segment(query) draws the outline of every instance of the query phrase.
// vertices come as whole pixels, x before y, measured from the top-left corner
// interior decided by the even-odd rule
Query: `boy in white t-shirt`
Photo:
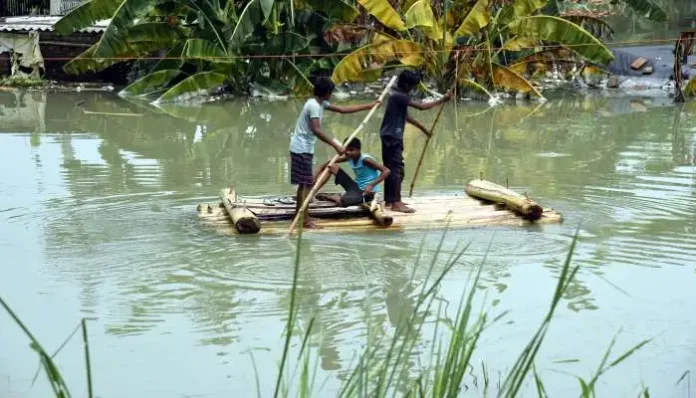
[[[293,134],[290,143],[291,173],[291,184],[298,185],[296,201],[297,205],[296,212],[300,209],[305,200],[312,199],[307,197],[314,183],[314,179],[312,170],[314,149],[317,138],[334,148],[338,154],[342,154],[345,150],[342,145],[332,139],[322,130],[321,123],[324,109],[343,114],[353,113],[368,110],[378,103],[377,101],[367,104],[358,105],[340,106],[333,105],[328,102],[335,87],[332,81],[327,78],[318,78],[314,83],[314,97],[309,99],[305,104],[300,114]],[[304,220],[304,228],[315,228],[313,221],[305,211]]]

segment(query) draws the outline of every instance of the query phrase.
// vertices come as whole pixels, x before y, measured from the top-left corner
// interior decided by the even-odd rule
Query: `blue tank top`
[[[379,170],[375,169],[364,164],[364,159],[367,158],[373,159],[370,155],[366,154],[361,154],[361,157],[355,163],[352,159],[348,159],[348,164],[352,169],[356,176],[356,182],[361,190],[364,190],[366,186],[378,178],[380,174]],[[380,187],[376,186],[374,189],[374,192],[378,192]]]

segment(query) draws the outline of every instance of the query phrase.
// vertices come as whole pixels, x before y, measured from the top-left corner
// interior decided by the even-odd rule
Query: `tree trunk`
[[[474,180],[465,186],[465,192],[472,197],[496,203],[502,204],[507,208],[524,218],[531,221],[535,221],[542,217],[543,210],[542,206],[525,196],[506,188],[491,182],[483,180]]]
[[[223,189],[220,194],[221,200],[236,230],[242,234],[254,234],[260,232],[260,220],[249,210],[236,202],[236,195],[232,188],[227,189]]]

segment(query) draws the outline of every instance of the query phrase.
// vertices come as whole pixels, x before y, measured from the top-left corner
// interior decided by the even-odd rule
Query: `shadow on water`
[[[261,102],[244,100],[198,106],[169,106],[156,110],[104,93],[0,93],[0,133],[0,145],[17,149],[28,136],[34,170],[15,170],[32,186],[0,201],[0,217],[9,222],[0,231],[9,236],[16,226],[41,226],[42,247],[50,264],[37,265],[55,281],[80,281],[80,300],[85,312],[99,311],[107,333],[122,337],[146,334],[178,314],[190,320],[193,336],[200,345],[226,347],[236,344],[263,350],[269,339],[249,333],[249,327],[284,316],[292,277],[293,247],[284,238],[230,237],[200,225],[193,214],[196,203],[213,200],[220,187],[232,184],[245,195],[290,193],[287,148],[289,136],[302,105],[301,101]],[[471,101],[447,108],[426,158],[416,195],[461,192],[466,182],[482,173],[486,178],[527,192],[545,205],[557,208],[565,215],[566,225],[508,229],[458,230],[451,233],[442,252],[445,259],[459,241],[473,243],[462,260],[464,266],[451,272],[447,282],[461,286],[494,237],[482,283],[492,302],[525,299],[508,287],[528,281],[526,273],[542,279],[556,276],[569,241],[568,232],[581,225],[581,243],[575,255],[582,270],[567,292],[567,306],[576,312],[601,308],[591,288],[612,267],[662,267],[694,265],[696,197],[695,184],[696,103],[677,108],[649,98],[610,98],[596,97],[563,97],[543,104],[529,103],[491,108]],[[343,370],[368,322],[393,328],[402,313],[411,313],[413,291],[418,288],[422,270],[412,269],[423,233],[307,235],[298,294],[300,319],[305,328],[312,317],[322,370]],[[338,137],[348,136],[362,116],[326,115],[326,130]],[[405,138],[407,175],[413,171],[425,138],[408,127]],[[379,114],[369,125],[363,139],[365,151],[379,155]],[[437,237],[425,237],[425,257],[435,249]],[[0,161],[2,168],[12,168],[16,160],[9,156]],[[318,145],[317,160],[328,158],[330,151]],[[417,114],[428,125],[435,113]]]

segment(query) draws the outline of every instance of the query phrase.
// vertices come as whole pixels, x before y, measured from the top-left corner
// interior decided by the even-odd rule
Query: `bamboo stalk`
[[[531,221],[535,221],[541,218],[544,209],[537,203],[525,196],[511,190],[489,181],[481,180],[474,180],[465,186],[466,193],[470,196],[489,201],[504,204],[507,209],[519,214],[524,218]]]
[[[246,207],[238,206],[236,202],[234,191],[230,188],[221,190],[220,197],[225,208],[237,231],[243,234],[253,234],[258,233],[261,227],[259,219],[249,210]]]
[[[386,212],[381,204],[374,200],[369,204],[363,204],[362,207],[370,212],[371,217],[373,218],[376,223],[383,227],[388,227],[392,225],[394,219],[392,215]]]
[[[315,182],[307,197],[297,213],[289,228],[287,235],[288,236],[293,232],[302,214],[307,208],[311,200],[316,194],[321,185],[316,182],[322,181],[328,174],[331,166],[336,163],[340,155],[336,154],[329,162]],[[374,105],[361,123],[348,138],[345,142],[349,142],[357,136],[359,132],[363,129],[376,110],[379,107],[379,103]],[[397,80],[397,76],[393,76],[378,99],[380,103],[384,98],[389,90]]]

